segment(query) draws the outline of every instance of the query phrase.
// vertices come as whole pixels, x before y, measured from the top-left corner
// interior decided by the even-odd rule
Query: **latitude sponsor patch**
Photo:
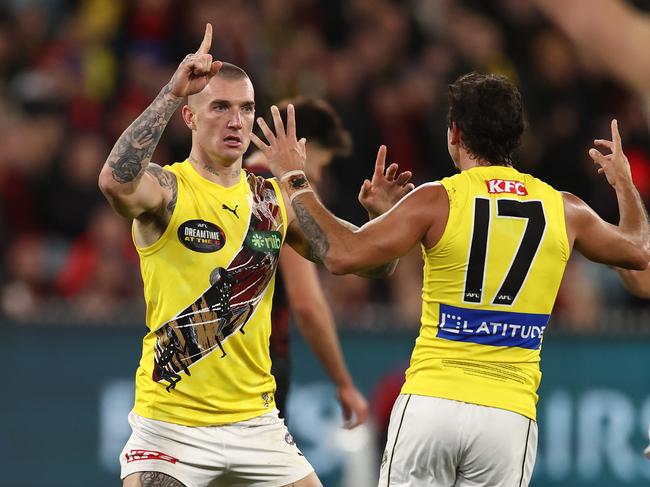
[[[540,348],[542,338],[550,315],[486,310],[467,309],[441,304],[437,337],[449,340],[469,342],[485,345],[498,346],[517,347],[535,350]]]
[[[218,251],[225,245],[226,239],[224,231],[219,227],[213,223],[198,219],[194,220],[189,220],[181,224],[178,228],[178,238],[183,245],[193,251],[204,253],[209,253]]]

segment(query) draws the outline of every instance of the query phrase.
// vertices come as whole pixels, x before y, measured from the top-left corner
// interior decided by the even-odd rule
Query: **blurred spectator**
[[[139,299],[142,293],[137,254],[132,244],[128,225],[107,206],[102,205],[94,208],[90,213],[90,224],[88,230],[75,238],[54,281],[54,287],[61,296],[74,303],[78,311],[80,319],[97,322],[109,322],[113,308],[121,301]]]
[[[36,197],[40,207],[40,215],[48,231],[69,241],[81,234],[92,219],[93,208],[104,202],[96,187],[100,168],[97,161],[102,161],[106,156],[108,148],[102,137],[96,133],[78,133],[73,135],[66,145],[65,150],[55,161],[54,165],[49,169],[39,181]]]
[[[467,70],[493,71],[509,76],[521,86],[530,128],[520,152],[520,166],[561,189],[576,193],[611,222],[617,219],[616,199],[588,160],[585,151],[594,136],[606,134],[610,117],[619,117],[634,177],[646,201],[650,202],[650,140],[642,111],[629,91],[600,77],[592,58],[579,55],[563,33],[546,22],[531,1],[505,0],[354,0],[350,1],[302,0],[198,0],[190,3],[179,0],[12,0],[0,6],[0,238],[2,290],[1,314],[17,319],[39,321],[36,304],[44,300],[77,310],[66,314],[79,321],[116,317],[134,302],[137,262],[121,248],[129,238],[127,223],[111,221],[96,207],[101,201],[95,178],[115,138],[149,103],[209,20],[215,28],[213,55],[244,67],[255,79],[258,112],[264,113],[272,100],[299,95],[327,96],[354,137],[355,159],[339,159],[324,180],[324,198],[337,214],[359,224],[366,218],[355,202],[359,186],[372,167],[378,144],[388,144],[388,159],[414,171],[414,180],[419,183],[450,175],[453,171],[446,148],[446,83]],[[417,254],[404,259],[392,281],[381,283],[326,276],[329,298],[341,321],[364,324],[394,307],[405,322],[418,322],[421,261]],[[587,329],[598,320],[597,305],[581,316],[570,304],[599,302],[599,290],[590,288],[589,270],[576,261],[567,271],[565,300],[559,298],[565,319]],[[176,113],[154,155],[154,162],[165,164],[185,159],[188,150],[187,129]],[[608,306],[627,306],[631,302],[623,294],[613,293]],[[141,308],[134,309],[131,321],[142,322]]]
[[[45,303],[51,294],[50,282],[51,277],[48,267],[47,248],[43,239],[36,236],[29,236],[25,235],[15,239],[10,244],[6,257],[6,275],[0,293],[3,315],[14,320],[26,322],[31,321],[36,322],[47,310]]]

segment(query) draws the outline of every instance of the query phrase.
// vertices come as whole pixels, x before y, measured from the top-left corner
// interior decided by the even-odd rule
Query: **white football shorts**
[[[534,465],[537,447],[537,425],[535,421],[516,413],[501,409],[432,397],[406,394],[399,396],[392,410],[386,446],[381,465],[379,487],[528,487]]]
[[[298,448],[283,421],[276,410],[256,418],[226,425],[199,427],[189,427],[142,417],[132,411],[128,418],[133,432],[120,455],[121,479],[133,473],[149,471],[160,472],[175,478],[187,487],[228,486],[283,486],[299,480],[309,475],[314,470]]]

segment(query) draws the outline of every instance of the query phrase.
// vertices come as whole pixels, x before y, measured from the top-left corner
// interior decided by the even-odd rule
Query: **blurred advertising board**
[[[3,473],[3,486],[32,487],[114,486],[119,483],[117,456],[130,432],[125,418],[133,403],[133,377],[139,357],[142,335],[140,328],[67,328],[2,326],[8,372],[4,377],[0,405],[3,420],[0,438],[0,463]],[[641,454],[648,441],[650,418],[650,340],[645,337],[613,337],[557,336],[547,335],[542,353],[542,382],[539,407],[539,446],[533,487],[642,487],[650,484],[650,461]],[[381,448],[381,424],[375,422],[352,431],[344,431],[334,389],[298,335],[293,335],[293,387],[289,402],[289,424],[291,432],[327,487],[375,486]],[[386,397],[381,388],[392,387],[409,359],[415,332],[345,332],[341,337],[345,357],[359,387],[369,398]]]

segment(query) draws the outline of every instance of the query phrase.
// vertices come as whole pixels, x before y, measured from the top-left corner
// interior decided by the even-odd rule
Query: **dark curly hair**
[[[449,86],[448,95],[449,110],[448,115],[449,128],[455,122],[461,133],[461,143],[473,156],[485,160],[494,165],[513,165],[513,152],[519,145],[525,126],[521,96],[517,88],[505,77],[488,74],[470,73],[460,77]]]

